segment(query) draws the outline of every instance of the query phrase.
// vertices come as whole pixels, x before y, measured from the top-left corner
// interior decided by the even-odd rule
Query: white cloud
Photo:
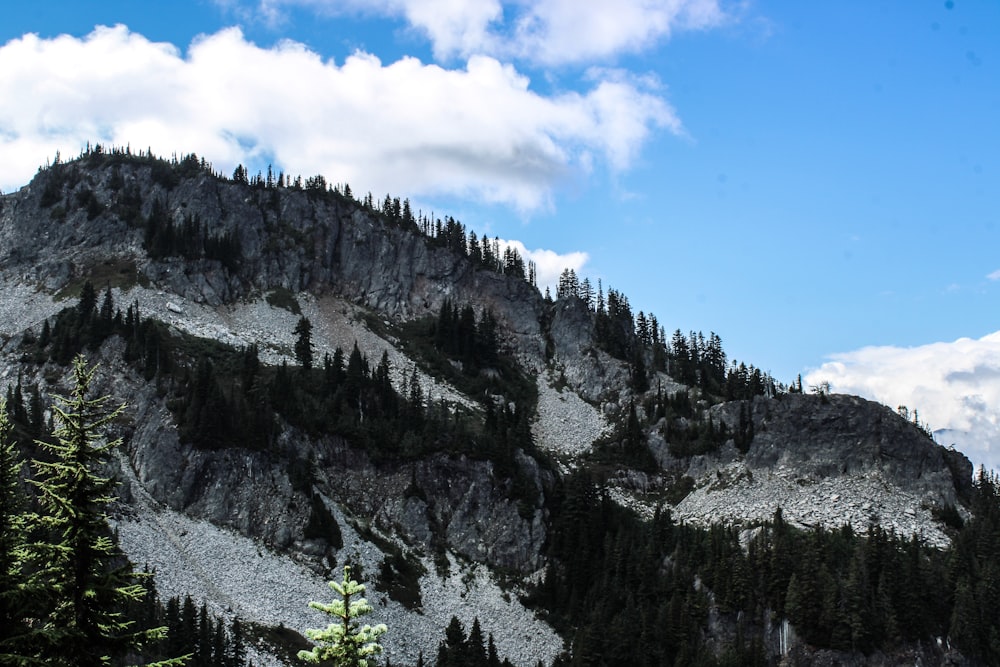
[[[585,61],[613,56],[619,53],[642,51],[658,40],[669,37],[675,30],[705,29],[719,25],[726,18],[716,0],[618,0],[614,3],[603,0],[545,0],[523,3],[525,11],[516,17],[513,47],[519,52],[515,55],[547,64],[556,64]]]
[[[400,10],[411,25],[426,33],[432,42],[435,55],[443,58],[452,55],[470,55],[494,53],[495,49],[482,47],[495,43],[495,36],[490,33],[489,26],[502,19],[503,9],[499,0],[389,0],[386,4],[391,8]]]
[[[941,444],[958,446],[974,463],[1000,470],[1000,331],[977,339],[962,338],[953,342],[942,342],[908,348],[885,346],[864,348],[856,351],[832,355],[830,361],[806,375],[805,382],[811,386],[829,380],[834,391],[856,394],[879,401],[893,408],[902,405],[919,410],[920,420],[933,428]]]
[[[505,58],[518,58],[546,65],[587,62],[641,51],[679,30],[697,30],[716,27],[729,19],[716,0],[513,0],[259,0],[258,11],[271,22],[282,16],[282,8],[295,5],[322,13],[363,12],[401,18],[430,39],[436,58],[465,57],[482,54]]]
[[[996,281],[1000,280],[1000,268],[988,274],[986,278],[991,281]]]
[[[536,281],[539,289],[543,294],[548,286],[551,293],[555,297],[559,276],[566,269],[573,269],[577,274],[582,276],[583,269],[590,256],[585,252],[572,252],[560,254],[552,250],[542,249],[529,250],[521,241],[500,239],[498,243],[502,251],[509,246],[515,249],[524,260],[534,262],[536,267]]]
[[[226,172],[238,164],[269,160],[293,173],[323,174],[335,182],[349,182],[356,191],[390,192],[406,196],[448,193],[530,209],[546,205],[552,188],[568,173],[586,171],[595,153],[615,170],[626,169],[653,127],[681,128],[674,111],[641,81],[603,79],[588,91],[545,96],[530,90],[528,78],[491,57],[475,56],[461,69],[447,69],[408,57],[387,65],[371,54],[355,53],[339,66],[293,41],[265,49],[248,42],[236,27],[196,39],[186,54],[118,26],[98,28],[85,38],[25,36],[0,47],[0,99],[18,101],[0,106],[0,188],[24,185],[38,165],[58,149],[74,155],[88,140],[150,149],[159,154],[197,152]]]

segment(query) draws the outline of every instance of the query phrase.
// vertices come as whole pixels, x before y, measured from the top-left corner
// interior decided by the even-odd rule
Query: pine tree
[[[226,646],[227,644],[224,626],[221,620],[215,622],[212,641],[211,660],[211,664],[216,666],[223,667],[226,663],[227,657]]]
[[[467,662],[467,639],[464,627],[456,616],[452,616],[449,624],[446,628],[444,641],[440,643],[438,652],[437,667],[466,667]]]
[[[50,455],[50,460],[32,462],[41,512],[27,515],[32,529],[32,539],[24,547],[25,567],[44,592],[38,600],[47,607],[36,621],[31,656],[52,664],[101,665],[163,637],[164,628],[137,630],[121,611],[127,604],[141,601],[146,590],[123,559],[108,530],[105,508],[112,500],[113,479],[100,476],[96,471],[105,464],[112,450],[121,444],[121,440],[102,441],[101,431],[122,414],[124,405],[110,411],[105,407],[109,397],[89,397],[95,369],[88,368],[82,355],[73,361],[74,385],[69,397],[57,397],[54,407],[57,423],[54,442],[38,442]]]
[[[227,664],[234,666],[241,666],[245,664],[246,658],[246,649],[244,633],[242,626],[238,618],[234,618],[230,626],[229,635],[229,641],[227,655]]]
[[[384,624],[359,626],[356,619],[371,612],[372,608],[364,597],[359,597],[365,592],[365,586],[350,578],[350,567],[345,565],[342,583],[332,581],[328,584],[340,597],[327,604],[310,601],[309,606],[335,618],[325,629],[306,629],[306,636],[320,644],[311,651],[299,651],[299,659],[313,663],[329,661],[338,667],[368,667],[370,658],[383,652],[377,639],[388,630]]]
[[[305,372],[312,368],[313,356],[313,347],[311,339],[311,333],[312,325],[308,318],[302,316],[296,325],[294,332],[297,336],[294,348],[296,357],[300,365]]]
[[[77,306],[78,313],[83,320],[89,319],[94,313],[96,309],[98,297],[95,289],[90,281],[86,281],[83,285]]]
[[[213,621],[209,614],[207,607],[207,603],[203,600],[198,617],[197,646],[194,656],[194,663],[200,665],[211,665],[213,642],[212,643],[213,628]]]
[[[488,638],[487,653],[487,661],[488,667],[499,667],[500,663],[498,652],[492,633],[490,633]]]
[[[484,638],[481,626],[478,617],[474,617],[474,621],[465,645],[466,663],[469,667],[486,667],[488,660]]]
[[[113,296],[110,285],[105,290],[101,306],[99,312],[100,319],[104,322],[110,324],[114,315],[114,303]]]
[[[13,427],[8,418],[6,400],[0,397],[0,663],[15,661],[20,641],[24,639],[28,631],[26,620],[32,613],[25,605],[31,600],[24,597],[23,575],[19,553],[24,543],[24,529],[23,520],[24,504],[18,484],[21,462],[12,433]]]

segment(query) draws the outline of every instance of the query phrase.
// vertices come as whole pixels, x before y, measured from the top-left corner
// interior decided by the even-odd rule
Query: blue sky
[[[521,242],[548,276],[566,266],[627,294],[635,311],[654,312],[665,328],[719,333],[730,356],[764,368],[786,383],[802,372],[808,381],[919,409],[932,428],[944,429],[977,460],[1000,465],[1000,342],[991,337],[1000,327],[1000,2],[981,0],[834,3],[700,0],[590,2],[474,0],[197,0],[166,3],[106,2],[36,2],[6,6],[0,35],[0,189],[22,186],[56,149],[73,156],[87,140],[154,148],[160,154],[196,152],[227,172],[238,163],[349,182],[355,191],[408,196],[418,208],[456,216],[474,230]]]

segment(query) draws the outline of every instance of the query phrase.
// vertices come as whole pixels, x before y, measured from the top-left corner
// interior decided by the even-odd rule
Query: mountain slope
[[[102,390],[130,403],[120,534],[132,558],[156,563],[169,591],[183,592],[194,585],[224,613],[257,614],[246,600],[269,601],[256,620],[302,628],[305,616],[281,616],[308,600],[287,600],[267,575],[245,573],[241,592],[207,558],[217,547],[244,561],[258,539],[260,556],[300,573],[279,575],[317,586],[340,564],[359,561],[406,642],[387,639],[394,663],[434,650],[451,613],[479,613],[501,649],[520,665],[551,660],[561,648],[552,628],[531,618],[516,596],[497,590],[493,573],[502,573],[516,588],[553,566],[554,528],[572,471],[586,471],[611,498],[650,517],[665,509],[693,524],[723,523],[751,531],[781,510],[791,524],[809,528],[877,524],[946,548],[954,531],[941,518],[968,514],[972,465],[888,409],[855,397],[806,395],[758,380],[707,384],[720,360],[686,375],[680,341],[645,332],[622,295],[609,293],[608,308],[590,303],[575,287],[549,303],[531,283],[530,267],[491,248],[492,261],[471,250],[460,223],[424,220],[392,205],[358,201],[315,177],[302,185],[220,178],[193,156],[176,161],[96,151],[40,172],[30,185],[0,199],[0,380],[48,392],[60,382],[57,346],[75,344],[102,363]],[[128,315],[99,327],[71,314],[87,280]],[[207,435],[227,414],[263,419],[244,441],[213,440]],[[317,368],[298,370],[295,326],[309,318]],[[222,535],[204,554],[183,533]],[[358,386],[348,389],[353,346],[358,352]],[[166,530],[172,550],[158,551],[152,536]],[[510,626],[527,627],[527,642]]]

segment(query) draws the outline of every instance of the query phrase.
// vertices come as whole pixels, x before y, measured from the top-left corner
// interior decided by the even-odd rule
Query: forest
[[[572,651],[558,664],[581,665],[610,660],[618,664],[653,665],[770,665],[761,640],[766,626],[787,618],[801,638],[813,647],[868,654],[877,651],[890,652],[915,643],[932,644],[942,637],[978,664],[996,664],[1000,658],[1000,620],[995,612],[1000,599],[1000,482],[994,474],[979,471],[969,502],[972,518],[965,523],[956,517],[952,545],[946,550],[932,549],[912,537],[889,533],[874,524],[859,532],[847,525],[835,530],[800,530],[784,522],[779,508],[770,522],[746,528],[718,525],[705,530],[673,522],[667,511],[646,522],[614,503],[587,472],[568,479],[552,509],[554,514],[549,568],[532,601],[550,614],[549,620],[573,636]],[[707,641],[706,627],[713,607],[736,639],[723,649]],[[626,635],[640,638],[634,642],[617,641]]]

